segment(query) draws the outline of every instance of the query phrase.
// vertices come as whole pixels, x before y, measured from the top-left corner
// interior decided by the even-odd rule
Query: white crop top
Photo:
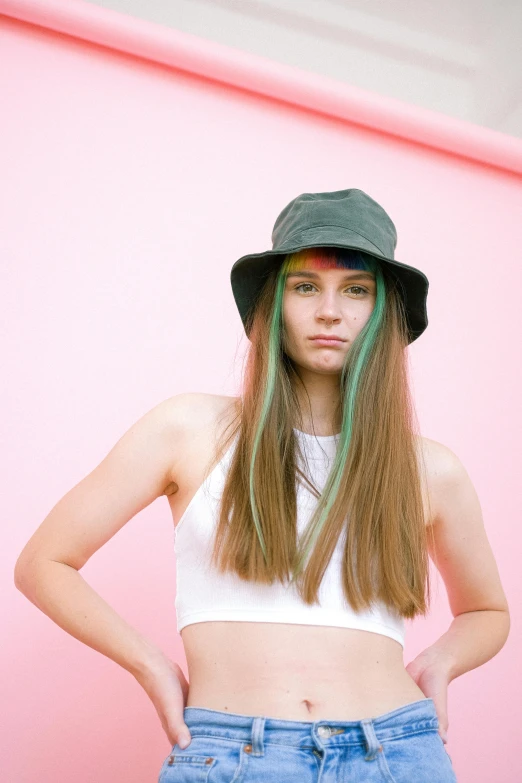
[[[217,518],[218,505],[226,476],[226,472],[238,435],[233,443],[194,495],[175,529],[176,581],[176,594],[175,603],[178,631],[190,624],[214,620],[272,622],[353,628],[390,636],[404,646],[405,629],[403,617],[380,602],[374,603],[371,611],[355,612],[345,600],[342,589],[340,569],[344,536],[340,536],[319,589],[320,605],[308,605],[303,602],[293,584],[284,585],[277,581],[270,585],[245,582],[232,573],[221,574],[211,565],[209,555]],[[319,491],[323,490],[337,447],[339,435],[315,436],[294,429],[308,462],[299,466]],[[297,487],[297,519],[298,535],[302,534],[317,502],[316,498],[300,480]]]

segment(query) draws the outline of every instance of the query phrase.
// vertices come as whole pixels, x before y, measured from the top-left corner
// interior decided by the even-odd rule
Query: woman
[[[442,444],[417,435],[407,380],[405,348],[425,330],[428,281],[421,271],[395,261],[396,227],[382,207],[359,189],[300,195],[284,208],[274,225],[272,250],[243,257],[232,267],[231,287],[251,343],[241,397],[183,393],[159,404],[129,429],[103,461],[56,505],[22,551],[16,566],[16,585],[63,629],[131,671],[152,700],[173,749],[161,767],[159,782],[370,781],[443,783],[457,780],[444,745],[448,726],[447,690],[450,680],[486,662],[502,648],[509,631],[509,611],[472,483],[457,456]],[[176,527],[177,619],[187,658],[190,686],[178,665],[124,622],[77,573],[84,563],[132,517],[162,494],[167,495]],[[454,619],[448,631],[404,668],[404,621],[428,612],[430,555],[445,582]]]

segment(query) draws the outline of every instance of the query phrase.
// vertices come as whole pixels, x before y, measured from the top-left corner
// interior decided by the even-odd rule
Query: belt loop
[[[252,737],[251,741],[252,749],[252,755],[257,756],[262,756],[264,753],[264,737],[265,717],[256,716],[253,718],[252,729]]]
[[[375,760],[377,752],[382,750],[382,746],[377,737],[375,731],[372,719],[364,719],[359,722],[364,732],[368,754],[364,757],[366,761]]]

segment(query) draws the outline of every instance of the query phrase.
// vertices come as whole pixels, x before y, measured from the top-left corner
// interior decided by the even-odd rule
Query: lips
[[[340,338],[328,337],[317,337],[313,338],[309,338],[318,346],[327,347],[336,347],[338,348],[342,346],[345,341]]]
[[[312,340],[328,341],[337,342],[346,342],[343,338],[331,335],[318,335],[314,337],[309,338]]]

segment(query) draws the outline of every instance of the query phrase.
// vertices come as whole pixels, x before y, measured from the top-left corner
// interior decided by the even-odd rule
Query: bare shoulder
[[[419,451],[421,460],[424,489],[429,498],[430,509],[430,522],[434,521],[440,509],[444,494],[452,484],[469,478],[465,468],[458,456],[447,446],[436,440],[423,436],[418,436]]]
[[[447,446],[438,441],[422,436],[420,438],[421,447],[428,478],[432,484],[446,477],[450,477],[456,471],[462,470],[463,466],[458,456]]]
[[[456,464],[460,461],[456,454],[448,447],[438,441],[429,438],[425,436],[420,436],[419,440],[426,466],[429,470],[430,475],[433,474],[436,476],[447,471],[455,468]]]
[[[206,469],[212,464],[218,444],[224,431],[237,414],[240,398],[229,396],[198,392],[187,392],[176,395],[169,400],[166,406],[166,416],[170,418],[173,448],[171,458],[170,481],[164,493],[168,496],[176,495],[175,503],[183,505],[185,496],[190,496],[203,481]]]
[[[169,399],[166,407],[167,415],[172,417],[179,435],[188,438],[198,438],[204,433],[215,432],[217,426],[220,421],[226,420],[228,415],[232,416],[236,411],[239,398],[230,396],[198,392],[185,392],[176,395]]]

